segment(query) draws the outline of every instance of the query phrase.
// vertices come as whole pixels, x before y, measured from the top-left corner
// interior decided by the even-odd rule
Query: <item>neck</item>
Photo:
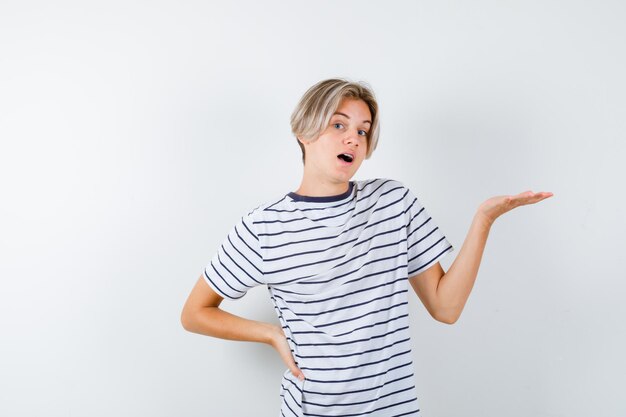
[[[312,180],[306,177],[302,181],[300,187],[294,192],[299,195],[314,197],[335,196],[347,192],[349,189],[349,181],[336,181],[320,180],[318,179]]]

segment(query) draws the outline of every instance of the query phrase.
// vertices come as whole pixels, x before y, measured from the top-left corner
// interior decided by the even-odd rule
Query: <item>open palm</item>
[[[550,192],[534,192],[529,190],[515,195],[509,195],[497,196],[490,198],[482,203],[479,207],[478,211],[489,224],[490,225],[501,215],[517,207],[530,204],[533,204],[550,197],[554,194]]]

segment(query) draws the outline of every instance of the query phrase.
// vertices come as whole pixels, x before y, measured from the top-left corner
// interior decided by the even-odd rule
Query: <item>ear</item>
[[[310,140],[306,141],[299,137],[297,137],[297,140],[304,146],[305,146],[311,143],[312,141]]]

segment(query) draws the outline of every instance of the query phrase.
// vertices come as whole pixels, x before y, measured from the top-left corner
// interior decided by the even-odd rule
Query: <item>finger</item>
[[[540,196],[551,196],[554,194],[550,192],[534,192],[530,190],[526,191],[522,192],[514,196],[510,196],[513,198],[532,198]]]
[[[294,365],[290,370],[291,370],[292,374],[296,376],[299,380],[303,381],[305,378],[304,374],[303,373],[298,367]]]
[[[293,357],[291,353],[287,358],[287,364],[292,374],[302,381],[305,378],[303,373],[297,366]]]
[[[553,195],[553,193],[549,192],[540,192],[534,193],[531,191],[527,191],[517,195],[512,198],[513,202],[517,205],[523,205],[532,204],[536,203]]]
[[[549,192],[540,192],[536,194],[536,198],[537,198],[536,202],[540,201],[553,196],[553,193]]]
[[[304,378],[304,375],[302,371],[299,369],[292,356],[290,358],[290,362],[289,367],[293,375],[294,375],[301,380],[305,379]]]
[[[553,193],[549,192],[539,192],[535,193],[529,198],[533,199],[537,199],[538,201],[549,197],[553,196]]]

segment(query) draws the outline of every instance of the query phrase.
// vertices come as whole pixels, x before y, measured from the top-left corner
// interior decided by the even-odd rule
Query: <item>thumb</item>
[[[293,359],[289,363],[288,367],[293,375],[297,377],[297,378],[302,381],[306,378],[305,377],[303,373],[298,367]]]
[[[302,381],[305,379],[303,372],[299,369],[295,361],[293,354],[284,334],[281,328],[281,337],[276,339],[276,342],[272,344],[278,352],[284,363],[285,363],[292,374]]]

